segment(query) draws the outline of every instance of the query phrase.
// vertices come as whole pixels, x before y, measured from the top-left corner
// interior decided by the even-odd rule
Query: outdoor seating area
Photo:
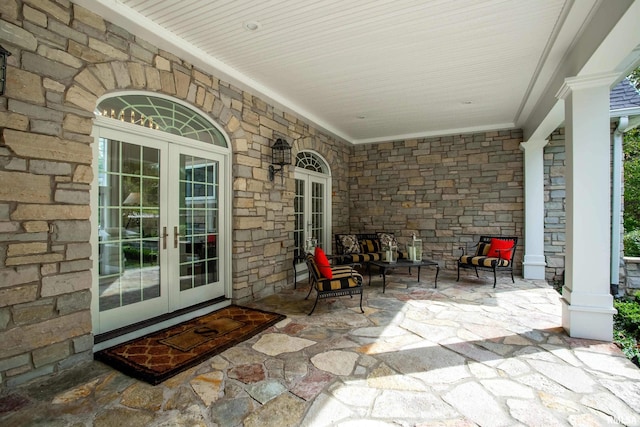
[[[0,404],[10,409],[0,413],[0,425],[215,425],[227,426],[410,425],[490,426],[497,425],[539,426],[544,425],[640,425],[640,372],[613,343],[570,338],[561,327],[561,307],[557,292],[545,282],[499,277],[497,287],[476,286],[466,278],[456,281],[454,271],[443,271],[437,288],[419,283],[404,271],[389,276],[385,294],[380,281],[366,287],[362,315],[357,298],[327,298],[325,304],[319,304],[313,316],[307,316],[313,302],[304,300],[309,288],[306,280],[296,289],[287,289],[251,303],[251,307],[280,312],[288,317],[265,331],[156,386],[137,381],[96,361],[75,368],[51,381],[14,389]]]

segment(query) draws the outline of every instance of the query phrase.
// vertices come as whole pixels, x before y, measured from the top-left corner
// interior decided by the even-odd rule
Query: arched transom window
[[[225,139],[219,130],[202,116],[186,106],[167,99],[143,94],[127,94],[108,98],[102,101],[97,107],[95,113],[102,116],[162,131],[222,147],[228,147]]]
[[[327,168],[324,162],[316,155],[312,153],[303,151],[297,154],[296,159],[296,167],[321,173],[328,173]]]

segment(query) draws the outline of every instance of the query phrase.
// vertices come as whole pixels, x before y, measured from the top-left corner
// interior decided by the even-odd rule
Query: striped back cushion
[[[321,275],[317,265],[315,261],[315,258],[313,254],[309,253],[307,255],[307,265],[309,268],[313,268],[312,274],[313,274],[315,279],[317,279],[321,278]]]
[[[379,243],[377,239],[362,239],[360,241],[361,253],[372,253],[379,252],[379,250],[380,252]]]
[[[490,249],[490,243],[480,242],[477,247],[476,251],[475,256],[487,256],[488,253]]]

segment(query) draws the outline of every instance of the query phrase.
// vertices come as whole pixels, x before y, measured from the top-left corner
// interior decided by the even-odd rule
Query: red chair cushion
[[[321,275],[326,278],[331,279],[333,278],[331,267],[328,259],[323,249],[316,246],[314,255],[315,261],[318,267],[318,269]]]
[[[488,257],[498,257],[507,260],[511,260],[511,250],[514,245],[513,241],[491,238],[490,248],[487,254]]]

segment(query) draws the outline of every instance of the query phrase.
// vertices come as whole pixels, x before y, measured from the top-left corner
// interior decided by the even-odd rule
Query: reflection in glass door
[[[154,148],[131,144],[104,138],[99,138],[99,203],[98,207],[99,223],[99,311],[104,311],[150,300],[160,297],[160,266],[159,262],[160,208],[159,192],[161,188],[160,179],[160,151]]]

